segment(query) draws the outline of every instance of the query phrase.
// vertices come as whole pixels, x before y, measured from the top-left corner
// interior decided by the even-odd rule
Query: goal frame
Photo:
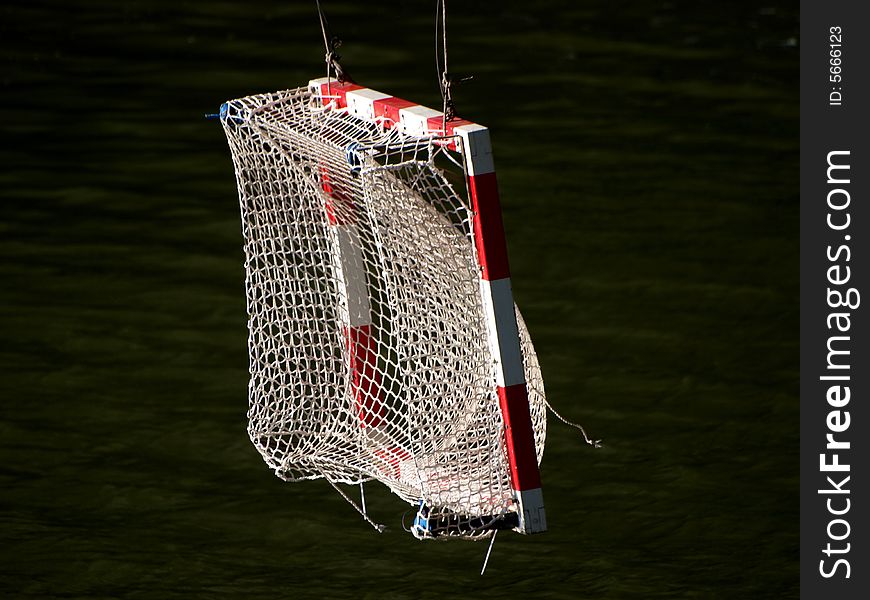
[[[495,365],[497,392],[504,427],[505,447],[509,465],[511,487],[518,506],[518,532],[526,534],[545,532],[547,526],[524,368],[513,298],[508,257],[489,129],[465,119],[453,118],[445,120],[443,112],[349,82],[340,82],[330,77],[309,80],[308,89],[315,98],[320,98],[323,106],[343,110],[358,118],[379,124],[385,128],[398,128],[406,135],[422,139],[438,138],[447,149],[460,154],[465,166],[465,176],[474,218],[473,233],[480,276],[481,299],[486,319],[487,337]],[[371,366],[364,350],[361,359],[352,361],[354,379],[359,380],[367,376]],[[353,289],[352,281],[359,281],[360,276],[348,271],[353,261],[343,258],[346,285]],[[367,323],[359,322],[360,334],[349,331],[348,344],[359,344]],[[351,223],[336,223],[346,236]]]

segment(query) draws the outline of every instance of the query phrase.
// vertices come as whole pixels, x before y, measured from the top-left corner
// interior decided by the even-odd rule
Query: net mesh
[[[462,156],[451,161],[443,139],[410,137],[387,123],[359,119],[301,88],[229,101],[221,117],[234,161],[240,200],[244,240],[250,364],[248,428],[252,442],[278,476],[289,481],[324,478],[335,484],[378,480],[409,504],[426,506],[433,534],[472,538],[490,535],[492,519],[502,519],[515,510],[496,388],[494,363],[488,342],[473,235],[473,214],[467,196]],[[543,453],[546,428],[545,400],[539,365],[525,325],[517,312],[538,461]]]

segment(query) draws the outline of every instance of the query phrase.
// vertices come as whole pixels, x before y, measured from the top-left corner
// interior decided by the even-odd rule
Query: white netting
[[[473,215],[466,197],[464,173],[442,169],[443,142],[412,137],[323,104],[305,88],[230,101],[221,116],[234,159],[242,213],[249,325],[250,381],[249,435],[276,475],[290,481],[324,477],[332,483],[355,483],[376,479],[413,506],[423,502],[437,533],[467,537],[489,535],[483,524],[514,512],[492,356],[487,340],[472,230]],[[537,359],[525,325],[517,312],[539,463],[543,452],[546,426],[544,391]]]

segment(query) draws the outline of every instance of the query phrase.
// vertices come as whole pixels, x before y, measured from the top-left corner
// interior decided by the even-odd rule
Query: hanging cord
[[[554,415],[562,422],[579,430],[582,434],[586,443],[596,448],[602,448],[601,440],[592,440],[587,434],[584,428],[578,424],[570,421],[565,418],[556,411],[546,399],[544,401],[550,412]]]
[[[447,133],[447,122],[456,117],[456,106],[453,101],[453,86],[460,83],[474,79],[474,75],[455,80],[447,69],[447,0],[436,0],[435,7],[435,73],[438,78],[438,87],[441,91],[441,98],[444,107],[443,111],[444,115],[441,128]]]
[[[327,482],[352,506],[360,513],[366,522],[368,522],[374,529],[380,533],[383,533],[386,529],[385,525],[376,523],[366,514],[365,510],[358,505],[335,483],[328,478],[326,478]]]
[[[333,70],[335,73],[335,78],[340,82],[353,82],[348,73],[339,63],[341,57],[335,52],[341,45],[341,41],[337,36],[333,36],[330,32],[326,17],[319,0],[315,0],[317,8],[322,32],[325,49],[325,60],[327,67],[327,79],[331,78]]]
[[[446,124],[455,117],[455,103],[452,96],[452,90],[453,86],[473,79],[473,75],[455,80],[448,70],[447,10],[446,5],[446,0],[436,0],[435,27],[435,63],[437,76],[443,104],[443,114],[442,129],[446,135]]]
[[[447,20],[446,0],[436,0],[435,27],[435,64],[443,106],[443,125],[442,129],[446,134],[446,122],[452,119],[455,113],[455,106],[452,98],[451,79],[448,70]]]

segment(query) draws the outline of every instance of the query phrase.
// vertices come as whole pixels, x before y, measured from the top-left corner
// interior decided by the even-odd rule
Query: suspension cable
[[[341,58],[336,51],[341,45],[341,39],[330,33],[328,22],[319,0],[315,0],[319,17],[325,49],[325,60],[327,68],[327,79],[331,79],[331,75],[334,70],[335,78],[340,82],[351,82],[352,80],[346,70],[341,66],[339,62]]]
[[[447,11],[446,0],[436,0],[435,27],[435,55],[436,73],[442,98],[443,110],[443,124],[442,129],[446,134],[446,122],[454,117],[455,111],[454,102],[452,98],[451,79],[448,69]]]

